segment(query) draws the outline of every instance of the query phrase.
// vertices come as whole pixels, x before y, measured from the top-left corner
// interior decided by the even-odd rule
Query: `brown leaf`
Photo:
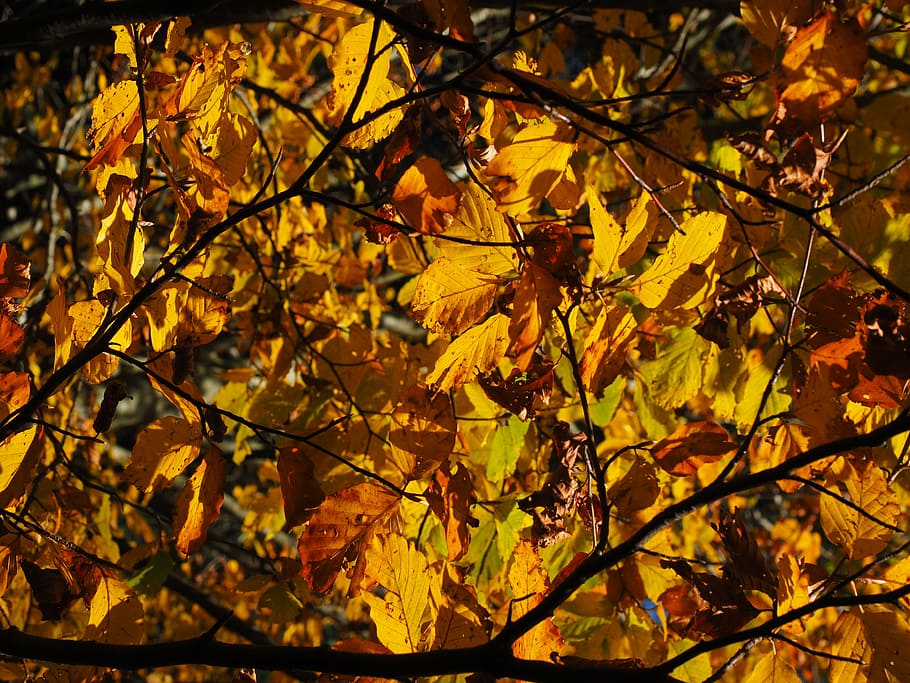
[[[732,517],[727,514],[722,513],[719,521],[715,528],[721,538],[728,560],[723,569],[725,578],[729,575],[740,582],[743,589],[760,591],[772,597],[776,596],[777,586],[777,577],[770,567],[767,559],[760,549],[757,542],[748,532],[739,516]]]
[[[321,504],[325,500],[325,496],[314,474],[314,463],[307,453],[304,446],[290,446],[279,450],[277,465],[281,494],[285,512],[286,524],[288,528],[304,523]]]
[[[621,516],[628,517],[637,511],[651,506],[657,498],[660,488],[653,465],[642,458],[637,456],[632,466],[624,476],[612,484],[608,491],[609,498]]]
[[[326,498],[302,529],[298,544],[298,551],[302,566],[301,574],[313,592],[324,593],[330,589],[346,561],[355,561],[361,554],[364,544],[372,535],[376,525],[389,517],[397,507],[400,497],[385,487],[369,483],[363,483],[340,491]]]
[[[109,430],[118,405],[121,400],[127,397],[126,385],[123,381],[115,380],[106,387],[101,404],[95,417],[93,423],[93,428],[95,432],[99,434]]]
[[[517,288],[513,306],[513,313],[509,328],[509,333],[516,356],[516,364],[521,371],[525,371],[531,364],[538,345],[543,337],[553,311],[563,299],[559,283],[548,271],[533,263],[527,263],[523,269]]]
[[[59,569],[42,568],[27,560],[21,559],[19,564],[22,569],[44,621],[59,621],[72,604],[80,597],[79,593],[73,590],[69,583]]]
[[[0,248],[0,299],[23,298],[28,294],[30,283],[30,263],[27,257],[8,243],[1,243]]]
[[[715,461],[737,448],[730,440],[728,432],[712,421],[704,420],[684,424],[667,437],[651,447],[651,455],[662,469],[671,474],[682,476],[693,475],[701,465]]]
[[[535,401],[539,401],[542,405],[548,405],[554,382],[553,364],[543,362],[536,362],[532,360],[532,364],[523,374],[516,367],[505,380],[497,370],[480,378],[480,384],[487,397],[515,415],[524,422],[535,416]]]
[[[391,417],[391,428],[389,434],[392,459],[402,472],[406,481],[421,479],[434,471],[447,459],[455,444],[456,434],[456,422],[452,403],[448,394],[430,392],[425,386],[415,385],[404,391]]]

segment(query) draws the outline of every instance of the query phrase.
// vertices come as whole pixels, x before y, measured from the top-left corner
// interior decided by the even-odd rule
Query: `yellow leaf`
[[[230,318],[230,307],[226,296],[217,296],[230,291],[230,279],[225,276],[214,276],[209,278],[196,278],[195,283],[182,280],[169,283],[156,292],[148,301],[145,310],[149,325],[149,335],[153,349],[157,351],[170,350],[181,342],[188,341],[194,346],[211,342],[223,331]]]
[[[689,219],[681,226],[684,233],[674,232],[669,241],[665,252],[658,257],[651,266],[635,283],[635,290],[642,304],[649,309],[693,308],[704,301],[713,285],[709,269],[725,231],[727,219],[723,214],[712,212],[703,212]]]
[[[499,209],[512,216],[530,214],[537,210],[541,202],[565,176],[571,155],[575,152],[576,144],[571,141],[572,131],[567,127],[550,121],[527,126],[517,133],[510,144],[503,148],[487,166],[486,172],[489,177],[499,176],[492,185],[495,200]]]
[[[468,270],[444,257],[436,260],[420,275],[411,305],[417,321],[432,330],[440,330],[449,334],[461,334],[485,316],[493,304],[498,288],[497,279]]]
[[[309,10],[331,18],[340,18],[358,16],[363,12],[363,9],[342,0],[295,0],[302,6]]]
[[[559,281],[547,270],[533,263],[527,263],[522,271],[521,278],[518,283],[513,305],[513,313],[509,329],[509,333],[516,356],[516,364],[522,372],[527,369],[550,321],[552,313],[562,300]]]
[[[134,137],[141,132],[141,117],[139,113],[139,95],[135,80],[124,80],[109,86],[94,100],[92,108],[92,125],[86,135],[96,153],[92,160],[86,165],[85,170],[91,170],[102,163],[113,164],[119,159],[125,149],[136,141]]]
[[[421,651],[426,645],[424,638],[428,628],[428,622],[431,615],[427,615],[430,590],[426,555],[416,550],[404,537],[392,534],[377,537],[365,553],[365,579],[371,584],[379,584],[387,590],[382,598],[370,591],[363,591],[362,598],[369,607],[379,640],[394,653],[401,654]]]
[[[93,293],[96,297],[106,292],[113,291],[118,297],[129,298],[137,291],[136,277],[140,272],[144,263],[145,238],[142,230],[137,224],[133,230],[134,211],[131,204],[136,200],[130,198],[133,192],[131,180],[115,174],[110,178],[105,187],[105,202],[104,213],[96,239],[96,250],[97,254],[93,268],[96,273]]]
[[[521,617],[538,604],[549,587],[549,579],[541,567],[541,560],[533,546],[528,541],[522,541],[515,549],[512,563],[508,572],[508,579],[512,594],[511,615],[513,620]],[[548,617],[516,641],[513,645],[514,656],[524,659],[552,661],[552,654],[560,652],[566,643],[553,620]]]
[[[130,461],[124,473],[127,480],[145,493],[166,488],[199,455],[202,436],[201,427],[198,423],[192,424],[185,420],[174,416],[169,416],[152,421],[137,437]]]
[[[70,349],[71,357],[75,355],[85,347],[97,331],[105,319],[107,311],[106,307],[98,300],[90,300],[75,303],[68,308],[67,315],[72,321]],[[94,384],[104,382],[112,376],[119,364],[119,359],[108,354],[99,354],[87,362],[82,368],[82,372],[87,381]],[[128,319],[110,341],[110,346],[124,352],[132,341],[132,325]]]
[[[772,651],[767,654],[758,661],[753,669],[744,683],[800,683],[800,678],[785,660],[776,653]]]
[[[464,183],[459,186],[461,197],[457,213],[446,229],[444,235],[433,240],[448,260],[464,269],[487,275],[500,276],[511,274],[517,271],[518,259],[515,247],[505,245],[513,240],[505,216],[496,210],[496,205],[479,185],[472,183]],[[468,243],[446,239],[448,237],[473,242]]]
[[[795,31],[797,27],[802,25],[811,18],[814,12],[812,0],[742,0],[740,9],[743,24],[756,40],[765,46],[773,49],[781,42],[786,42]]]
[[[489,640],[488,630],[490,626],[487,612],[479,605],[474,588],[466,584],[459,568],[449,563],[440,563],[431,568],[434,580],[430,583],[431,597],[437,613],[430,626],[433,630],[432,651],[444,649],[469,647],[482,644]]]
[[[10,436],[0,444],[0,508],[7,508],[16,500],[26,493],[33,482],[34,473],[40,459],[43,429],[39,427],[32,427],[26,430],[16,433]]]
[[[113,644],[130,645],[141,643],[146,635],[143,623],[143,608],[141,602],[127,585],[118,578],[103,573],[89,607],[89,618],[84,639]]]
[[[433,472],[450,454],[455,444],[456,423],[453,407],[448,394],[437,393],[432,397],[426,388],[418,385],[404,391],[391,417],[391,426],[388,439],[391,446],[391,457],[403,474],[406,480],[420,479]]]
[[[394,39],[394,33],[385,22],[380,26],[374,52],[370,54],[370,44],[374,26],[374,19],[353,27],[341,38],[329,60],[329,66],[334,75],[330,104],[329,122],[338,126],[352,106],[365,69],[369,69],[366,86],[355,110],[352,121],[357,124],[366,115],[401,97],[404,93],[404,89],[388,79],[391,52],[387,48]],[[365,149],[387,137],[403,119],[404,110],[399,106],[353,131],[344,140],[345,145],[359,149]]]
[[[838,106],[852,95],[863,76],[867,57],[866,36],[856,19],[842,21],[841,16],[829,10],[798,31],[796,37],[788,47],[782,61],[782,81],[786,86],[779,99],[786,110],[785,116],[796,120],[802,131],[830,117]]]
[[[608,275],[637,261],[644,253],[650,233],[648,226],[654,224],[649,219],[649,210],[650,197],[646,192],[640,195],[626,219],[625,227],[620,226],[610,213],[603,207],[593,186],[589,185],[586,191],[589,205],[591,226],[594,237],[594,246],[592,257],[601,272]]]
[[[841,484],[846,491],[848,499],[867,514],[863,514],[828,495],[820,495],[821,526],[827,538],[841,547],[852,560],[877,555],[886,547],[894,532],[876,521],[892,525],[898,525],[901,510],[895,493],[891,490],[881,469],[872,461],[853,461],[845,460],[843,468],[839,474],[829,478],[828,485],[834,483]]]
[[[626,361],[626,350],[632,340],[637,327],[636,321],[630,309],[621,305],[610,306],[606,304],[599,313],[594,325],[589,332],[584,342],[584,350],[581,360],[581,374],[586,390],[596,395],[600,395],[604,388],[612,383],[618,375]]]
[[[868,641],[859,608],[855,607],[848,612],[841,613],[833,627],[831,653],[843,659],[829,659],[828,674],[830,683],[864,683],[867,679],[868,664],[872,654],[872,649]],[[848,659],[853,661],[844,661]]]
[[[492,371],[504,356],[509,344],[509,317],[502,314],[495,314],[479,325],[472,328],[452,342],[436,363],[434,368],[426,378],[427,385],[439,392],[446,392],[473,380],[478,374]]]
[[[432,157],[423,157],[407,168],[395,187],[392,198],[392,202],[411,227],[424,234],[434,234],[443,232],[450,223],[458,208],[461,193],[457,186],[449,179],[439,161]]]
[[[176,544],[179,551],[185,554],[190,554],[200,549],[205,541],[209,527],[218,519],[223,501],[227,467],[224,455],[216,449],[211,449],[206,454],[196,470],[188,480],[176,501],[173,525],[176,531]]]

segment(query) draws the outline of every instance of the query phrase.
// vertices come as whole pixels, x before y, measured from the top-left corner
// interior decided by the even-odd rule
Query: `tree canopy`
[[[613,681],[910,681],[910,474],[910,216],[910,79],[907,0],[753,0],[695,3],[316,0],[153,3],[125,0],[105,4],[7,2],[0,26],[0,205],[0,680],[61,680],[162,680],[309,680],[559,681],[608,676]]]

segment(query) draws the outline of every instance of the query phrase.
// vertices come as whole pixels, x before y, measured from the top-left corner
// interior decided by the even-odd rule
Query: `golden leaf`
[[[590,211],[590,219],[594,240],[593,259],[603,273],[608,275],[635,262],[643,255],[650,232],[648,228],[650,222],[647,207],[651,197],[646,193],[641,194],[627,217],[625,227],[621,227],[600,202],[595,189],[589,185],[586,190]]]
[[[313,591],[323,593],[331,588],[347,557],[359,557],[376,524],[385,519],[398,507],[399,495],[377,484],[363,483],[340,491],[326,498],[307,522],[301,533],[298,544],[299,557],[303,567],[301,575]]]
[[[145,493],[166,488],[199,455],[202,436],[200,423],[194,424],[176,416],[167,416],[154,421],[138,434],[131,458],[124,475],[128,481]]]
[[[452,342],[436,363],[434,368],[426,377],[426,384],[438,392],[445,392],[471,381],[480,373],[487,373],[496,367],[505,354],[509,344],[509,317],[501,314],[495,314],[479,325],[472,328]]]
[[[702,303],[707,297],[713,287],[713,277],[710,269],[715,255],[725,232],[727,218],[722,214],[714,212],[703,212],[685,221],[682,226],[682,232],[674,232],[669,241],[665,252],[658,257],[647,271],[641,275],[635,283],[634,288],[642,304],[649,309],[690,309]]]
[[[766,47],[773,49],[781,42],[787,42],[795,31],[797,27],[802,25],[811,18],[814,12],[814,3],[810,0],[743,0],[740,7],[743,24],[756,40]]]
[[[512,340],[518,368],[523,371],[530,365],[538,345],[543,337],[553,311],[563,299],[559,281],[547,270],[534,263],[527,263],[522,271],[521,278],[518,283],[513,305],[513,313],[509,329],[509,335]]]
[[[387,589],[383,598],[370,591],[363,591],[362,598],[369,607],[379,640],[394,653],[401,654],[421,651],[426,644],[424,637],[428,628],[428,601],[430,589],[426,556],[400,536],[392,534],[376,537],[365,553],[365,581],[370,585],[379,585]]]
[[[418,385],[405,390],[391,416],[391,426],[388,439],[391,446],[391,457],[402,473],[406,481],[420,479],[431,473],[448,458],[455,444],[456,422],[452,404],[448,394],[438,393],[432,395],[425,387]]]
[[[0,445],[0,508],[6,508],[26,493],[33,482],[34,472],[41,458],[43,427],[32,427],[26,430],[15,433],[5,439]]]
[[[223,501],[227,467],[225,456],[217,449],[209,449],[193,475],[188,479],[175,504],[174,520],[173,524],[176,531],[176,544],[179,551],[185,554],[193,553],[200,549],[205,541],[209,527],[218,519]]]
[[[577,145],[571,140],[572,132],[568,127],[550,121],[527,126],[517,133],[510,144],[503,148],[487,166],[486,171],[489,178],[500,176],[492,182],[494,198],[500,210],[514,216],[530,214],[537,210],[541,202],[565,177],[569,164],[569,160]]]
[[[127,585],[118,578],[103,573],[89,607],[89,617],[84,639],[106,643],[128,645],[141,643],[145,636],[143,621],[144,612],[141,602]]]
[[[800,683],[800,678],[788,663],[775,652],[769,652],[758,661],[744,683]]]
[[[852,95],[863,76],[867,57],[866,36],[856,19],[842,21],[840,15],[829,10],[798,31],[796,37],[788,47],[782,61],[782,81],[786,86],[780,97],[780,103],[786,108],[785,119],[794,119],[801,130],[807,130],[830,117],[838,106]]]
[[[511,615],[513,620],[520,618],[538,604],[549,587],[549,579],[541,567],[541,560],[532,544],[523,540],[515,549],[513,560],[508,572],[508,579],[513,598],[511,604]],[[552,661],[552,654],[560,652],[565,645],[565,641],[552,618],[548,617],[512,644],[514,656],[524,659]]]
[[[449,334],[461,334],[485,316],[494,302],[498,287],[497,280],[465,269],[443,257],[432,262],[417,280],[417,287],[411,305],[417,321],[433,331],[440,330]]]
[[[610,306],[606,304],[600,311],[596,320],[584,342],[584,350],[581,360],[581,374],[586,390],[599,396],[605,388],[613,382],[626,362],[626,351],[633,339],[637,327],[637,323],[630,309],[621,305]]]
[[[444,257],[463,269],[486,275],[497,276],[509,275],[517,271],[518,263],[516,247],[506,245],[512,241],[509,227],[503,214],[497,211],[495,204],[479,185],[462,182],[459,186],[461,198],[456,215],[446,229],[444,235],[434,240]],[[449,240],[445,237],[456,238],[460,241]]]
[[[356,123],[372,112],[401,97],[406,91],[388,78],[390,63],[390,52],[387,48],[394,39],[394,33],[385,22],[380,25],[374,53],[369,54],[375,19],[355,26],[345,33],[336,46],[329,60],[329,66],[334,75],[330,104],[329,121],[334,125],[339,125],[354,104],[354,98],[363,76],[365,69],[369,69],[366,86],[354,112],[352,122]],[[389,111],[352,132],[344,140],[345,145],[359,149],[365,149],[387,137],[403,119],[404,110],[400,107]]]
[[[820,495],[821,526],[827,538],[841,547],[851,559],[858,559],[879,554],[886,546],[895,532],[882,524],[895,525],[900,521],[901,509],[895,494],[881,470],[873,461],[846,460],[840,474],[828,476],[827,485],[838,484],[843,486],[850,501],[863,510],[864,514],[828,495]]]

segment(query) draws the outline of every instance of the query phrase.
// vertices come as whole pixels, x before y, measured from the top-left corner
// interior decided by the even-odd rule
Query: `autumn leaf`
[[[853,94],[863,74],[867,56],[866,37],[856,18],[844,21],[840,15],[827,10],[798,31],[794,40],[787,48],[781,64],[784,88],[778,101],[784,108],[783,117],[779,113],[775,118],[784,119],[785,126],[803,131],[829,118],[840,105]]]
[[[200,549],[204,543],[210,526],[218,519],[223,501],[227,467],[224,455],[215,449],[209,449],[193,474],[189,479],[175,502],[174,526],[177,531],[176,540],[178,550],[187,555]]]
[[[399,535],[377,535],[365,553],[366,569],[364,575],[369,584],[378,584],[387,590],[383,599],[368,590],[362,593],[364,601],[369,607],[380,641],[393,652],[401,654],[420,651],[424,648],[429,619],[427,611],[430,588],[426,557]]]
[[[145,639],[144,617],[142,604],[130,588],[118,578],[103,572],[102,577],[89,605],[89,616],[84,639],[106,643],[127,645],[141,643]]]
[[[626,362],[626,353],[634,339],[637,323],[630,309],[621,305],[611,306],[606,304],[600,311],[584,342],[584,352],[581,359],[581,375],[586,389],[597,396],[616,379]]]
[[[602,273],[608,275],[637,261],[644,253],[650,233],[648,227],[651,223],[647,207],[651,197],[646,193],[642,193],[627,217],[625,226],[620,226],[614,218],[602,205],[597,192],[591,185],[586,190],[590,213],[590,218],[594,241],[593,259]]]
[[[30,262],[27,256],[8,243],[1,243],[0,248],[0,299],[24,298],[28,293],[30,284]]]
[[[788,42],[796,32],[797,27],[801,26],[811,18],[814,11],[813,4],[810,0],[742,0],[741,5],[741,15],[743,23],[748,31],[758,42],[767,47],[773,49],[781,42]]]
[[[713,278],[711,265],[725,232],[727,219],[721,213],[705,212],[686,220],[681,227],[682,232],[674,232],[671,236],[666,249],[636,281],[634,289],[643,305],[650,309],[665,309],[692,308],[702,303],[713,288]]]
[[[73,355],[84,349],[107,318],[107,309],[99,300],[90,300],[73,303],[68,309],[66,315],[69,321],[71,341],[68,345]],[[102,383],[113,375],[119,364],[119,359],[108,354],[99,354],[86,363],[82,371],[89,383]],[[128,348],[132,340],[132,327],[130,322],[126,321],[109,342],[111,347],[124,351]]]
[[[449,334],[461,334],[485,316],[493,305],[498,289],[498,280],[464,268],[443,257],[432,262],[419,278],[411,307],[418,322],[433,330],[439,330]]]
[[[139,110],[139,97],[136,81],[129,79],[109,85],[94,102],[92,108],[92,126],[86,134],[96,151],[83,170],[90,171],[101,165],[114,165],[127,148],[137,142],[136,137],[142,130],[141,116]]]
[[[612,484],[608,490],[609,499],[615,506],[620,515],[628,517],[637,511],[648,507],[653,504],[659,495],[660,487],[653,465],[641,458],[636,457],[628,471],[622,477]]]
[[[355,103],[354,98],[365,71],[369,69],[363,94],[357,103],[352,119],[355,124],[368,114],[377,110],[403,95],[405,90],[389,79],[390,55],[388,48],[395,36],[387,23],[381,22],[377,32],[377,39],[374,51],[370,54],[370,44],[374,29],[374,19],[353,27],[344,34],[329,59],[329,67],[334,73],[330,103],[329,121],[338,126]],[[403,108],[395,108],[356,129],[345,138],[344,144],[362,150],[390,135],[403,117]]]
[[[769,652],[757,662],[747,678],[745,679],[745,683],[800,683],[801,679],[789,664],[788,664],[774,652]]]
[[[486,167],[486,175],[491,178],[495,201],[500,209],[509,215],[516,216],[529,214],[537,211],[541,201],[551,193],[566,176],[570,157],[574,153],[576,145],[571,139],[571,130],[560,124],[545,122],[529,125],[518,132],[508,146],[504,147]]]
[[[293,527],[305,522],[324,500],[325,496],[314,473],[315,468],[312,458],[308,455],[307,447],[302,445],[282,448],[279,452],[277,465],[279,480],[287,527]]]
[[[535,352],[543,337],[553,311],[563,300],[559,282],[546,270],[533,263],[527,263],[522,271],[521,277],[517,284],[516,293],[513,305],[513,313],[509,328],[509,333],[518,368],[523,371],[530,366]]]
[[[523,541],[516,547],[508,574],[509,587],[512,593],[511,614],[513,620],[521,617],[538,604],[549,587],[549,579],[541,567],[541,560],[535,549],[529,542]],[[512,649],[515,656],[524,659],[551,661],[552,654],[562,652],[565,642],[558,628],[551,618],[547,617],[513,644]]]
[[[200,453],[202,434],[200,425],[175,416],[167,416],[154,421],[138,434],[130,461],[124,473],[125,478],[132,484],[145,493],[163,490],[196,459]]]
[[[42,453],[42,445],[43,427],[33,427],[13,434],[0,443],[0,508],[5,508],[27,493]]]
[[[471,515],[471,508],[477,498],[470,472],[463,464],[457,463],[452,472],[442,469],[437,469],[426,493],[427,501],[431,510],[443,522],[449,561],[456,561],[462,558],[468,550],[470,539],[469,526],[476,526],[476,521]]]
[[[456,421],[451,402],[447,395],[439,393],[432,394],[425,386],[417,385],[405,391],[391,416],[389,439],[392,460],[401,471],[406,481],[421,479],[432,473],[447,459],[455,444]]]
[[[393,513],[399,502],[399,496],[386,488],[375,484],[364,483],[340,491],[326,498],[306,523],[301,532],[298,544],[298,552],[303,566],[301,575],[313,591],[323,593],[330,589],[346,560],[358,559],[378,524]]]
[[[431,597],[436,611],[436,618],[429,623],[433,633],[432,650],[469,647],[488,642],[491,625],[488,613],[479,603],[475,590],[469,585],[465,584],[463,572],[452,564],[447,564],[437,571],[433,571],[434,577],[430,584]]]
[[[852,560],[875,555],[883,550],[894,533],[892,527],[899,523],[900,509],[894,492],[890,489],[880,468],[873,461],[856,461],[844,460],[840,473],[830,473],[826,484],[838,491],[842,486],[851,502],[860,508],[862,512],[831,496],[821,495],[820,500],[822,529],[830,540],[840,546]]]
[[[712,421],[694,421],[681,426],[669,436],[651,447],[651,455],[660,467],[669,473],[679,476],[687,476],[695,474],[699,467],[707,463],[713,462],[736,449],[727,431]]]
[[[406,223],[418,231],[427,234],[434,234],[444,232],[458,209],[461,192],[458,188],[448,177],[439,161],[432,157],[422,157],[407,168],[395,187],[392,197],[392,202],[405,219]]]
[[[487,373],[497,366],[500,360],[504,356],[509,344],[509,317],[501,314],[495,314],[479,325],[475,326],[449,344],[447,349],[436,363],[434,368],[425,379],[427,385],[437,391],[445,392],[471,381],[480,373]]]

